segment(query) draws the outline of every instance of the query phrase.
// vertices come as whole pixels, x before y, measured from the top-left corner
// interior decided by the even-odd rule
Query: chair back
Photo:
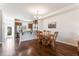
[[[58,35],[58,32],[55,32],[54,35],[54,39],[55,41]]]

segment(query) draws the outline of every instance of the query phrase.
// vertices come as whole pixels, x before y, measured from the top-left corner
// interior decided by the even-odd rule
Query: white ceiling
[[[36,10],[36,9],[40,9],[39,12],[41,16],[44,16],[52,12],[54,12],[61,9],[74,4],[69,3],[3,3],[5,4],[0,4],[0,9],[2,9],[6,14],[11,15],[15,17],[17,17],[15,16],[21,17],[25,19],[33,19],[34,14],[35,16]],[[41,12],[42,9],[42,14]]]

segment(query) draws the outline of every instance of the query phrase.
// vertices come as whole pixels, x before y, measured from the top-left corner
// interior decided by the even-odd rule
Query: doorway
[[[22,34],[21,27],[22,25],[21,20],[17,19],[15,19],[15,42],[19,44],[21,39],[21,32]]]

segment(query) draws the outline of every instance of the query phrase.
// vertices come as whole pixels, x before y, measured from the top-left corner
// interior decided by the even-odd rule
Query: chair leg
[[[53,47],[55,47],[55,42],[53,42]]]

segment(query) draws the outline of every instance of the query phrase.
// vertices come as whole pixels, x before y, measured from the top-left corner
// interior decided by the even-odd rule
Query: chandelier
[[[41,17],[39,12],[39,8],[38,10],[37,8],[36,13],[34,16],[34,19],[39,20]]]
[[[35,28],[37,29],[38,32],[38,20],[42,19],[41,18],[40,13],[39,15],[39,10],[37,8],[36,13],[34,16],[34,18],[33,23],[35,24]]]

